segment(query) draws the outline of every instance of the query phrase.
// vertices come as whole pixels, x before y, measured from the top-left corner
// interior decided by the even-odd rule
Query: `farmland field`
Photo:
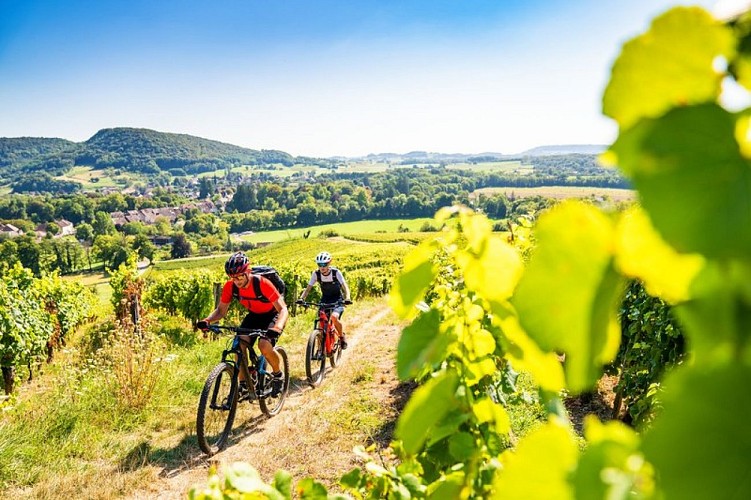
[[[470,163],[461,163],[449,164],[446,168],[460,170],[469,170],[477,172],[501,172],[511,174],[527,175],[532,173],[533,169],[533,165],[524,165],[519,161],[498,161],[494,162]]]
[[[557,199],[598,197],[608,198],[615,202],[624,201],[631,201],[636,199],[635,191],[626,189],[587,187],[567,186],[546,186],[533,188],[517,187],[484,188],[473,191],[470,195],[470,198],[475,199],[481,194],[488,196],[497,193],[502,193],[509,197],[514,197],[521,198],[535,196]]]
[[[310,228],[296,228],[281,230],[259,232],[238,236],[242,240],[254,243],[265,242],[273,242],[290,239],[303,238],[305,233],[310,231],[309,238],[317,238],[322,232],[333,231],[340,235],[367,233],[374,233],[379,231],[390,232],[397,232],[400,226],[406,228],[411,232],[417,232],[426,223],[432,223],[433,218],[419,218],[417,219],[404,219],[372,220],[330,224],[317,226]]]

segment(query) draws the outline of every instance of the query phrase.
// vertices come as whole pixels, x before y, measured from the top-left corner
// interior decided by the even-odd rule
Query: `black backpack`
[[[270,301],[262,294],[260,286],[260,276],[267,278],[275,287],[282,297],[284,296],[286,291],[286,285],[276,269],[270,266],[253,266],[251,269],[251,278],[253,289],[254,287],[255,298],[242,297],[247,300],[257,300],[261,302],[269,303]],[[240,300],[239,289],[233,281],[232,288],[232,296],[236,299]]]

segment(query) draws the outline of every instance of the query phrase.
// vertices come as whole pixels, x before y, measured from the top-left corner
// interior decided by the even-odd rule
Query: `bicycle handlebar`
[[[310,302],[302,300],[297,300],[295,303],[304,307],[317,307],[323,309],[332,309],[339,306],[343,306],[350,305],[352,301],[347,301],[341,300],[332,303],[314,302]]]
[[[247,335],[253,337],[267,336],[269,330],[263,329],[251,329],[243,328],[235,326],[224,326],[213,324],[207,325],[207,330],[213,331],[214,333],[218,333],[222,330],[232,331],[236,334],[243,335]]]

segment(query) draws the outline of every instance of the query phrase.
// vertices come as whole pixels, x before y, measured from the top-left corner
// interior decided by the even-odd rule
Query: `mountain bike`
[[[338,306],[347,304],[342,301],[334,303],[318,303],[299,300],[296,303],[304,307],[318,307],[318,314],[313,324],[314,328],[309,337],[306,350],[305,366],[308,383],[313,387],[319,386],[323,380],[325,375],[326,359],[328,359],[332,368],[336,367],[342,355],[342,350],[339,336],[330,318],[332,310]]]
[[[207,378],[199,400],[196,425],[197,436],[200,449],[210,456],[224,448],[232,428],[238,403],[242,401],[257,401],[263,414],[270,418],[281,411],[289,390],[289,364],[287,354],[283,347],[275,345],[274,350],[279,356],[283,382],[281,390],[277,393],[272,389],[271,374],[267,369],[267,362],[264,356],[256,353],[253,346],[257,338],[266,336],[267,330],[248,329],[215,325],[209,325],[208,330],[216,335],[223,329],[233,332],[234,336],[231,340],[231,346],[223,351],[221,362],[214,367]],[[248,388],[247,392],[240,394],[239,372],[243,372]],[[241,344],[247,348],[247,357],[241,355]],[[249,341],[239,337],[248,335]]]

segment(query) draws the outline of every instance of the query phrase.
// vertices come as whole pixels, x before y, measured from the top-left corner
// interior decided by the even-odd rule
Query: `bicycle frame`
[[[335,306],[327,307],[323,307],[319,305],[318,316],[314,321],[314,328],[322,330],[324,337],[324,348],[326,352],[326,355],[330,355],[333,351],[335,338],[338,335],[335,331],[333,323],[330,319],[331,312]]]
[[[231,347],[222,351],[222,361],[234,367],[233,384],[236,388],[239,383],[239,373],[243,373],[251,391],[248,398],[252,401],[266,396],[260,392],[265,378],[270,373],[265,369],[266,365],[265,358],[257,354],[254,348],[254,344],[256,339],[264,336],[265,331],[261,330],[236,331],[234,328],[235,334],[231,342]],[[247,356],[243,356],[241,346],[244,344],[246,348]],[[245,340],[240,336],[249,336],[250,340]],[[225,328],[215,326],[213,328]]]

